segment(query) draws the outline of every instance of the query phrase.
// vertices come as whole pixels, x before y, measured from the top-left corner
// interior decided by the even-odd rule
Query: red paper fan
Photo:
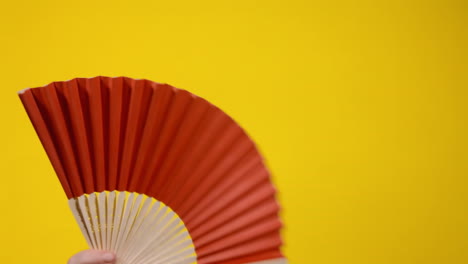
[[[281,221],[278,216],[279,206],[275,198],[275,191],[262,158],[251,139],[230,117],[205,100],[186,91],[177,89],[168,85],[122,77],[117,78],[97,77],[89,79],[79,78],[64,82],[55,82],[43,87],[23,90],[19,94],[25,108],[55,170],[69,200],[71,208],[90,247],[116,252],[119,263],[131,264],[154,263],[258,263],[287,263],[280,250],[282,243],[280,236]]]

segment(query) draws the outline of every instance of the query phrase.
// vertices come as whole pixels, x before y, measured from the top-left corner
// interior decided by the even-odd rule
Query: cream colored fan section
[[[280,259],[268,260],[256,262],[252,262],[247,264],[286,264],[288,263],[286,259],[284,258],[278,258]]]
[[[69,200],[69,204],[74,215],[89,246],[94,249],[107,250],[117,253],[117,264],[164,264],[168,263],[179,264],[185,264],[196,263],[196,255],[192,240],[183,222],[176,213],[163,203],[145,195],[136,193],[114,191],[86,194]]]

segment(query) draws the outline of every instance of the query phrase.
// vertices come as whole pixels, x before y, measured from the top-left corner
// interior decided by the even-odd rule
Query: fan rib
[[[135,234],[135,241],[129,247],[128,251],[128,255],[124,258],[128,260],[128,263],[132,263],[132,260],[135,259],[142,250],[142,247],[146,245],[150,239],[151,235],[147,230],[152,226],[157,224],[160,219],[158,216],[162,210],[160,209],[161,205],[160,202],[155,202],[151,207],[148,213],[142,223],[140,228]]]
[[[102,192],[97,195],[97,208],[99,220],[99,228],[100,232],[101,246],[102,250],[108,250],[107,242],[106,238],[107,232],[106,221],[107,223],[106,214],[106,192]]]
[[[139,231],[141,226],[143,225],[145,220],[148,219],[148,214],[151,212],[152,200],[148,198],[145,196],[144,198],[143,196],[144,201],[142,206],[135,217],[135,222],[128,236],[128,238],[127,242],[121,252],[121,258],[125,260],[126,259],[129,252],[131,252],[131,247],[135,242],[135,241],[140,236],[136,235]],[[139,194],[142,196],[144,195]]]
[[[91,218],[90,214],[89,207],[86,205],[87,201],[85,196],[81,196],[77,199],[78,205],[78,207],[83,217],[84,223],[86,228],[89,232],[89,235],[91,243],[91,247],[93,248],[97,248],[97,244],[95,235],[95,231],[93,226],[91,222]]]
[[[82,233],[84,236],[87,243],[89,247],[93,246],[91,239],[90,229],[89,231],[85,225],[84,218],[84,217],[79,207],[78,201],[77,200],[73,198],[69,200],[69,205],[74,216],[76,221],[78,224]]]

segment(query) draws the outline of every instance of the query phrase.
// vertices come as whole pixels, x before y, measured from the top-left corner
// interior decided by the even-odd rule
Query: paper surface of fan
[[[190,93],[168,85],[122,77],[117,78],[97,77],[89,79],[79,78],[64,82],[55,82],[43,87],[24,90],[20,93],[20,97],[63,187],[68,198],[73,200],[86,194],[91,198],[93,193],[116,191],[142,194],[162,202],[173,210],[183,221],[194,244],[198,263],[202,264],[215,263],[246,263],[283,258],[280,249],[282,242],[280,235],[281,222],[278,216],[279,206],[275,197],[276,191],[271,182],[270,175],[255,145],[242,128],[222,111],[205,100]],[[91,235],[88,242],[93,246],[107,245],[108,240],[93,240]],[[128,246],[119,244],[118,251]]]

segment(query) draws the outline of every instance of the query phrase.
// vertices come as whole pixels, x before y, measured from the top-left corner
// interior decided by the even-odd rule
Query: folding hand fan
[[[248,263],[287,263],[280,250],[282,243],[280,236],[281,223],[278,216],[279,206],[275,198],[275,190],[270,180],[270,176],[254,143],[234,121],[219,109],[201,98],[168,85],[122,77],[117,78],[98,77],[89,79],[79,78],[64,82],[55,82],[43,87],[28,89],[19,92],[19,96],[44,147],[67,196],[72,211],[90,248],[116,252],[118,263],[125,264],[168,263],[223,263],[227,264]]]

